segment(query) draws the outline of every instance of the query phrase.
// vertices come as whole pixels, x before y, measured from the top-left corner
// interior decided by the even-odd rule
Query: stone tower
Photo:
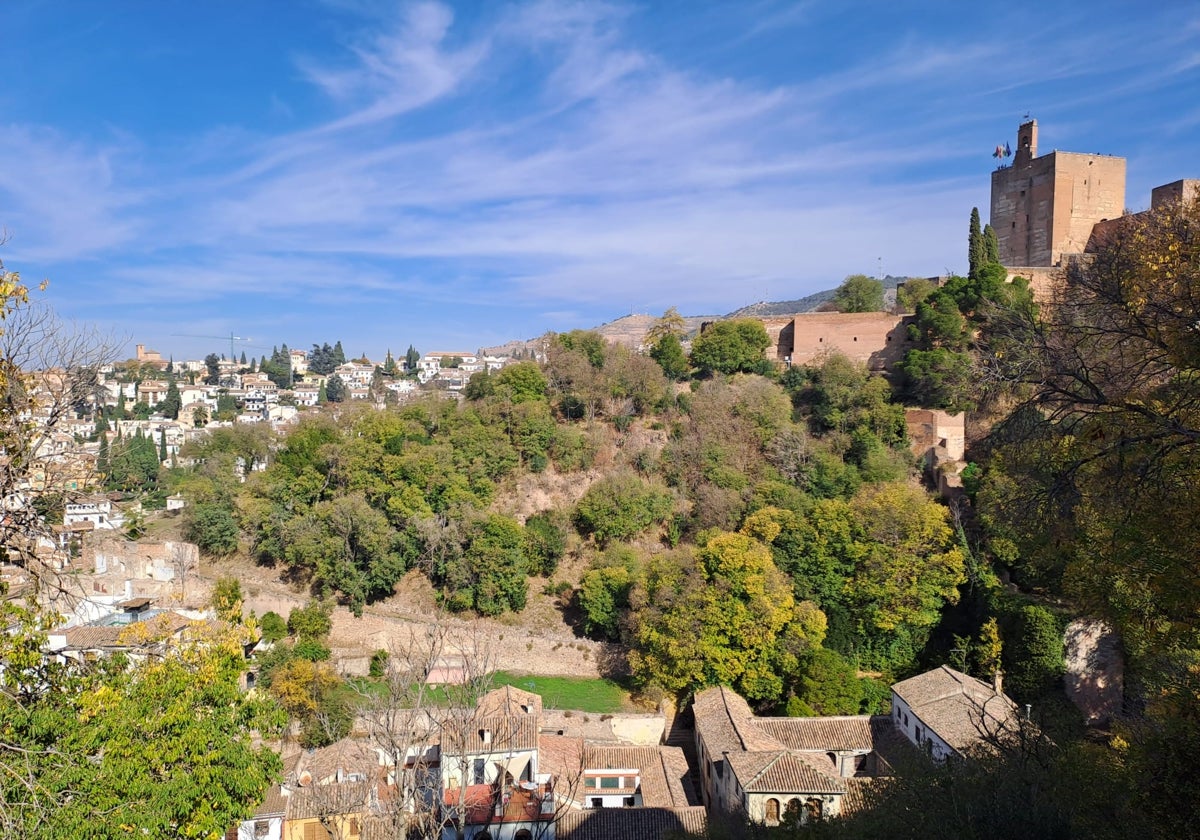
[[[1038,129],[1036,119],[1020,124],[1012,165],[992,172],[990,222],[998,237],[1000,261],[1006,266],[1051,266],[1060,264],[1064,254],[1083,253],[1095,223],[1120,216],[1124,213],[1126,161],[1123,157],[1056,151],[1039,157],[1037,153]]]

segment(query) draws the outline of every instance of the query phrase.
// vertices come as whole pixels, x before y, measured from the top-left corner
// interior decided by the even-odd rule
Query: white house
[[[892,720],[897,729],[910,743],[929,751],[934,760],[941,761],[951,756],[962,757],[975,747],[1016,732],[1019,723],[1015,704],[994,685],[990,685],[946,666],[942,667],[892,685]]]

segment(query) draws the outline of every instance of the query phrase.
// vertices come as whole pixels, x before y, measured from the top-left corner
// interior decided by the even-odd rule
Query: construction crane
[[[172,337],[182,337],[229,340],[230,344],[230,361],[235,360],[235,342],[252,342],[253,338],[235,336],[232,332],[227,336],[200,335],[192,334],[172,334]],[[247,344],[247,347],[254,346]]]

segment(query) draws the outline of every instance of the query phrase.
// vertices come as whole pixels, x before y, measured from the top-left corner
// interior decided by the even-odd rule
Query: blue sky
[[[987,208],[993,146],[1010,140],[1026,111],[1039,120],[1041,147],[1127,156],[1127,204],[1140,210],[1154,185],[1200,174],[1200,6],[1193,2],[810,2],[665,0],[640,3],[549,2],[379,3],[342,0],[159,2],[155,0],[8,0],[0,5],[6,71],[0,90],[0,223],[9,235],[0,257],[27,281],[51,280],[46,296],[66,318],[90,322],[180,358],[221,349],[221,341],[175,337],[182,334],[251,336],[250,348],[341,340],[349,353],[469,348],[601,323],[631,312],[721,314],[755,301],[791,299],[835,285],[852,272],[933,275],[965,268],[965,237],[970,207]]]

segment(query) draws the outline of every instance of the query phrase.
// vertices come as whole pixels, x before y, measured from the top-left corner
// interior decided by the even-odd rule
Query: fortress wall
[[[865,363],[873,370],[885,370],[898,362],[913,345],[907,338],[905,316],[879,312],[865,313],[806,313],[795,316],[792,322],[793,334],[789,353],[792,364],[808,364],[833,351],[839,351],[854,360]]]
[[[1125,210],[1126,160],[1118,157],[1059,152],[1055,154],[1056,164],[1056,200],[1051,264],[1059,264],[1063,254],[1084,252],[1095,223],[1121,216]]]

